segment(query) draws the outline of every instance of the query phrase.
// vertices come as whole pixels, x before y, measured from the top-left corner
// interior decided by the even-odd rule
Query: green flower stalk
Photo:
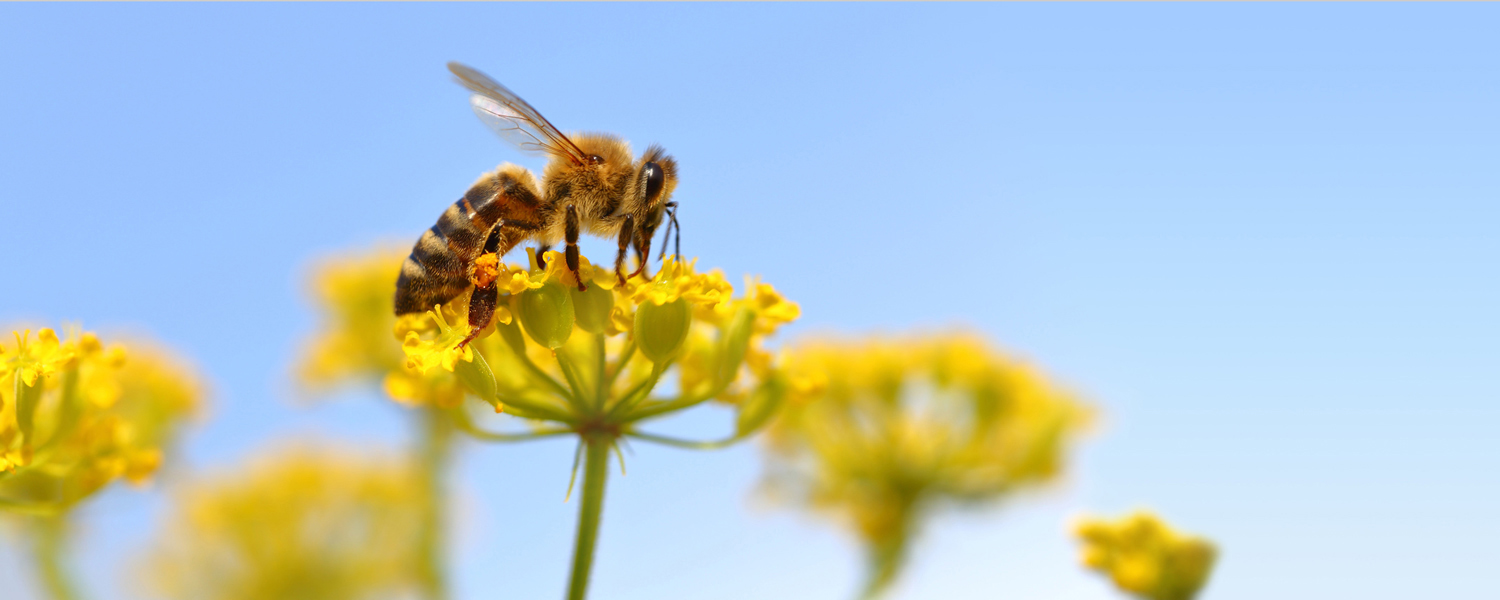
[[[623,438],[697,449],[720,448],[743,440],[764,425],[780,404],[788,387],[774,357],[760,346],[763,339],[799,316],[799,308],[764,283],[752,282],[740,297],[719,272],[697,273],[693,263],[670,257],[653,279],[633,278],[621,284],[611,270],[596,268],[584,258],[578,272],[586,288],[582,292],[560,253],[551,252],[540,269],[534,253],[529,254],[529,266],[487,265],[501,292],[494,323],[471,344],[459,345],[468,334],[466,294],[424,314],[402,316],[395,325],[407,358],[406,375],[412,379],[450,376],[494,410],[528,421],[530,432],[506,433],[481,430],[463,406],[448,408],[459,428],[478,440],[507,442],[570,434],[579,438],[574,470],[582,469],[578,524],[568,596],[574,600],[586,597],[598,537],[611,453],[618,453]],[[712,401],[724,402],[738,409],[735,431],[723,439],[708,441],[683,440],[643,431],[644,422]],[[676,377],[676,386],[661,386],[667,377]],[[661,387],[675,388],[674,394],[660,395]]]

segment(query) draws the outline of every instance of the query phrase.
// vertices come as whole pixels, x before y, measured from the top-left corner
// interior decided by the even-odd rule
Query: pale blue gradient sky
[[[1500,208],[1500,6],[1485,5],[2,5],[0,13],[0,254],[6,265],[0,320],[80,321],[91,329],[144,328],[197,360],[214,383],[214,411],[185,445],[190,465],[211,469],[305,432],[398,445],[405,437],[401,412],[367,393],[311,409],[294,405],[288,375],[293,350],[314,324],[301,284],[310,258],[383,239],[410,242],[480,173],[505,160],[540,168],[481,127],[442,65],[460,59],[506,82],[566,130],[614,131],[641,147],[659,141],[680,160],[684,251],[731,274],[758,273],[803,305],[805,317],[789,333],[888,331],[966,323],[1038,363],[1100,404],[1107,417],[1066,484],[990,511],[957,513],[934,521],[896,598],[1116,598],[1103,581],[1077,569],[1064,528],[1070,514],[1148,506],[1223,543],[1223,563],[1204,599],[1485,597],[1498,595],[1500,476],[1500,317]],[[598,598],[848,598],[862,566],[847,539],[827,524],[755,504],[756,448],[697,453],[636,445],[628,476],[611,480],[594,589]],[[562,503],[573,447],[566,441],[466,449],[457,478],[465,505],[456,574],[462,599],[561,596],[576,506]],[[115,490],[83,510],[96,546],[80,562],[94,597],[111,600],[163,508],[160,494]],[[675,425],[706,436],[727,421],[711,411]],[[25,569],[9,544],[0,554],[5,592]]]

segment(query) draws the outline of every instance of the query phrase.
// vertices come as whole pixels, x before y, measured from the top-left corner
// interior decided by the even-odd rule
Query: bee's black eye
[[[596,165],[603,164],[604,160],[600,155],[592,154],[588,156],[591,165]]]
[[[646,181],[646,192],[645,197],[648,202],[654,201],[661,191],[664,183],[664,175],[660,166],[654,162],[647,162],[645,166],[644,173]]]

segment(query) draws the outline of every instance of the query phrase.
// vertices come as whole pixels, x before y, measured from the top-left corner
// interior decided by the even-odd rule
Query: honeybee
[[[565,242],[565,264],[578,281],[580,291],[586,289],[579,273],[578,236],[583,232],[618,239],[615,273],[622,283],[628,278],[623,268],[628,247],[636,250],[639,266],[629,277],[643,275],[654,234],[665,218],[669,222],[664,238],[676,227],[676,203],[670,200],[677,183],[677,162],[654,144],[633,161],[626,141],[604,134],[564,135],[525,100],[486,75],[455,61],[447,64],[459,83],[473,92],[470,101],[473,110],[490,128],[525,151],[546,154],[550,159],[539,182],[529,170],[507,162],[480,177],[463,196],[444,211],[435,225],[423,233],[402,265],[395,295],[396,315],[426,311],[475,287],[470,299],[469,320],[472,329],[465,344],[491,321],[499,293],[494,283],[475,278],[475,260],[487,254],[502,256],[519,244],[532,240],[539,244],[538,261],[553,243]]]

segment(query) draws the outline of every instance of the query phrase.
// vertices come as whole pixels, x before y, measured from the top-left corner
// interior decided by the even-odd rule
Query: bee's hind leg
[[[463,348],[480,334],[493,318],[498,300],[498,286],[492,276],[486,281],[477,279],[470,297],[468,316],[471,332],[458,344],[457,348]],[[496,264],[500,257],[500,247],[505,236],[502,230],[502,223],[495,223],[487,236],[482,256],[495,255]]]
[[[468,317],[471,331],[458,345],[460,349],[479,336],[480,332],[491,323],[496,309],[498,296],[498,288],[493,282],[486,286],[474,288],[470,298]]]

